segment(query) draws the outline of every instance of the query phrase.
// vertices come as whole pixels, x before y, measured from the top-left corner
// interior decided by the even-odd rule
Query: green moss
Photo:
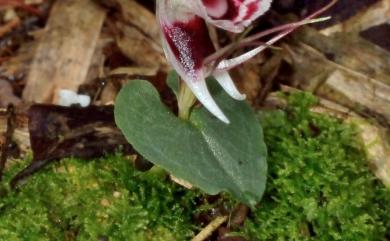
[[[334,240],[353,241],[386,240],[385,236],[390,234],[390,192],[383,187],[374,177],[367,166],[364,155],[361,151],[354,128],[328,116],[312,113],[308,110],[317,100],[309,94],[300,93],[288,97],[289,105],[286,111],[276,111],[261,114],[261,118],[265,131],[265,136],[269,151],[269,176],[267,190],[259,209],[253,212],[253,217],[246,224],[244,229],[247,236],[254,240],[294,240],[301,241],[310,240],[323,241]]]
[[[261,114],[260,118],[264,128],[266,141],[269,149],[269,175],[266,193],[258,209],[254,210],[242,229],[236,231],[251,240],[266,241],[282,240],[317,241],[327,240],[360,241],[385,241],[390,235],[390,193],[370,172],[356,136],[354,128],[328,116],[310,113],[309,109],[316,101],[313,96],[306,94],[295,94],[287,98],[290,104],[286,111],[274,111]],[[108,236],[110,241],[137,240],[154,241],[189,240],[199,228],[192,224],[193,214],[213,208],[212,204],[195,207],[196,200],[203,194],[192,191],[187,191],[167,180],[164,174],[154,171],[147,173],[136,172],[127,159],[119,156],[109,156],[98,160],[86,161],[74,159],[66,159],[33,176],[18,192],[11,192],[0,198],[0,240],[15,241],[97,240]],[[27,162],[13,164],[5,178],[5,183]],[[233,200],[228,200],[230,206]]]
[[[37,240],[97,240],[106,236],[113,240],[121,241],[126,240],[184,240],[193,235],[190,212],[194,195],[190,192],[184,192],[183,188],[166,181],[161,173],[151,172],[146,174],[135,171],[127,159],[117,156],[87,162],[74,159],[65,160],[52,166],[45,171],[33,176],[19,192],[13,193],[0,201],[0,234],[1,240],[17,241],[22,240],[32,241]]]

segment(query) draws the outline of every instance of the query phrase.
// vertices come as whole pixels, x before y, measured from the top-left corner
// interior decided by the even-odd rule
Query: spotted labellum
[[[270,7],[272,0],[157,0],[157,14],[162,34],[162,44],[168,60],[196,97],[210,112],[225,123],[230,122],[215,102],[207,88],[205,78],[212,75],[227,93],[233,98],[239,100],[244,100],[245,96],[238,91],[229,74],[228,70],[248,60],[300,26],[308,23],[307,20],[317,16],[320,12],[315,13],[302,21],[281,26],[251,36],[218,50],[214,46],[209,34],[207,24],[235,33],[243,32],[252,22],[267,11]],[[277,34],[265,43],[261,43],[253,49],[237,57],[226,59],[228,55],[239,48],[253,45],[260,38],[273,33]]]

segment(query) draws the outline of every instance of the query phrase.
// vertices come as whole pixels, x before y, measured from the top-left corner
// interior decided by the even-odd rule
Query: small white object
[[[59,96],[58,105],[63,106],[68,106],[68,107],[75,104],[79,104],[80,106],[85,107],[89,106],[91,102],[91,100],[90,96],[86,95],[81,95],[71,90],[63,89],[62,88],[59,92]]]

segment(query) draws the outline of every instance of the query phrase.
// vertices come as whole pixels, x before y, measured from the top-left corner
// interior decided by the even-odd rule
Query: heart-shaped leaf
[[[219,105],[231,122],[229,125],[218,120],[203,108],[196,108],[192,111],[189,122],[178,118],[160,101],[159,94],[151,84],[142,80],[133,80],[122,89],[116,101],[115,110],[115,116],[117,124],[133,147],[147,159],[166,170],[176,177],[187,181],[209,194],[216,194],[222,191],[226,191],[232,194],[237,199],[253,207],[261,198],[265,188],[267,166],[266,161],[266,149],[263,139],[262,129],[253,111],[245,102],[233,100],[220,90],[214,91],[213,95]]]

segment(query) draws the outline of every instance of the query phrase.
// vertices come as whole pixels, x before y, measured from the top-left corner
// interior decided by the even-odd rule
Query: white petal
[[[184,70],[182,65],[172,52],[171,48],[168,47],[165,39],[163,38],[162,45],[163,43],[163,48],[168,59],[173,67],[185,82],[197,98],[205,107],[207,109],[215,116],[222,121],[226,123],[230,123],[226,116],[223,113],[213,99],[208,89],[205,81],[203,69],[194,70],[194,72],[187,72]]]
[[[247,61],[255,56],[267,48],[271,45],[275,43],[293,31],[294,30],[287,30],[276,36],[264,44],[260,46],[241,55],[231,59],[227,59],[220,62],[217,67],[217,70],[228,70],[237,66]]]
[[[207,87],[204,76],[203,70],[201,69],[191,74],[187,73],[182,67],[182,66],[176,59],[170,48],[164,46],[164,50],[167,56],[167,58],[171,60],[172,65],[177,72],[185,82],[194,94],[198,100],[202,103],[204,107],[208,110],[215,116],[222,121],[228,124],[230,123],[227,117],[223,113],[215,102],[210,93]],[[164,40],[163,45],[167,44]]]
[[[245,94],[241,94],[236,87],[231,77],[227,71],[223,71],[215,73],[213,75],[225,91],[233,98],[237,100],[243,100],[247,97],[246,96]]]
[[[204,20],[192,13],[187,11],[188,5],[184,5],[188,1],[168,0],[157,0],[157,14],[161,28],[166,27],[169,32],[166,36],[162,28],[162,45],[168,61],[172,64],[173,67],[189,87],[200,102],[215,116],[225,123],[229,123],[229,121],[215,102],[210,94],[205,81],[206,68],[198,63],[202,63],[204,58],[209,55],[208,51],[214,51],[211,40],[207,39],[208,33]],[[197,34],[205,39],[198,38],[196,34],[187,33],[179,27],[187,25],[191,26],[190,21],[198,21],[201,25],[202,29],[195,29]],[[173,25],[180,22],[180,26],[178,27]],[[168,41],[172,41],[170,46]],[[211,45],[208,48],[207,44]]]
[[[185,81],[188,86],[192,91],[197,98],[203,105],[203,106],[215,116],[222,121],[228,124],[231,123],[218,106],[212,97],[207,87],[206,83],[204,79],[196,81],[189,80],[191,81]]]
[[[231,59],[227,59],[220,62],[217,67],[218,70],[228,70],[237,66],[247,61],[255,56],[267,48],[267,45],[262,45],[241,55]]]

